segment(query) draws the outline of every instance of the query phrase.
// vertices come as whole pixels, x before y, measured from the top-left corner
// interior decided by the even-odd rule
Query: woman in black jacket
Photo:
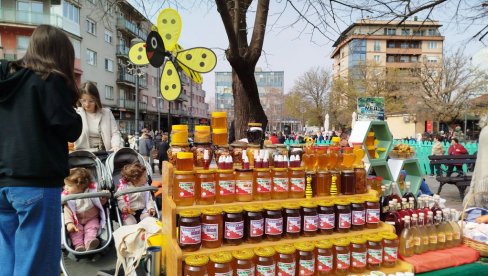
[[[68,142],[74,142],[80,135],[82,126],[80,116],[73,110],[78,97],[74,73],[74,60],[75,56],[73,46],[64,32],[52,26],[41,25],[32,34],[28,48],[24,57],[15,62],[0,61],[0,122],[3,132],[0,136],[0,246],[0,275],[59,275],[59,263],[61,250],[61,194],[64,177],[68,175]]]

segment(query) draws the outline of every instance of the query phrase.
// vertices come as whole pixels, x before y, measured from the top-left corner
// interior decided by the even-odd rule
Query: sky
[[[317,66],[332,70],[332,60],[329,55],[333,52],[332,42],[316,32],[312,37],[308,29],[303,31],[304,23],[300,22],[291,27],[290,23],[297,19],[297,14],[288,6],[283,14],[279,16],[284,7],[283,1],[271,0],[269,15],[262,55],[257,66],[263,70],[284,71],[285,77],[284,85],[285,93],[289,92],[292,88],[296,79],[311,68]],[[213,72],[202,74],[204,80],[203,88],[207,93],[207,102],[213,101],[215,88],[214,77],[215,71],[230,71],[231,68],[224,56],[224,51],[229,44],[221,18],[213,1],[200,1],[180,0],[178,6],[171,6],[179,11],[183,25],[179,41],[184,48],[203,46],[213,49],[217,55],[218,61]],[[464,21],[453,20],[453,7],[448,4],[434,10],[430,17],[435,20],[439,20],[443,26],[440,30],[445,37],[445,42],[444,46],[445,52],[454,51],[461,47],[467,57],[475,56],[473,63],[488,64],[487,51],[481,52],[479,51],[488,46],[470,38],[483,26],[479,24],[471,25]],[[361,18],[360,13],[343,19],[338,25],[341,31],[345,29],[347,25]],[[148,17],[156,18],[159,8],[155,4],[146,7]],[[248,12],[248,28],[253,26],[255,12]],[[334,41],[338,36],[338,32],[331,32],[327,33]],[[419,20],[423,19],[426,15],[419,14]],[[168,7],[167,3],[162,5],[163,9]],[[252,34],[252,29],[247,32]]]

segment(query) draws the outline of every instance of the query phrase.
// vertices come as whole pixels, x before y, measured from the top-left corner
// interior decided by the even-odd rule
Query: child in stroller
[[[154,217],[156,214],[156,206],[149,191],[145,191],[143,192],[138,192],[121,195],[117,199],[118,207],[122,215],[122,225],[129,225],[136,224],[146,217]],[[119,185],[117,187],[118,193],[126,189],[147,186],[147,174],[146,167],[137,162],[125,165],[121,172],[121,177],[119,181]]]
[[[105,222],[105,213],[102,206],[107,202],[107,198],[92,197],[67,201],[64,206],[64,222],[75,251],[80,252],[94,250],[99,246],[100,242],[97,238],[97,234],[99,230]],[[97,191],[97,186],[88,170],[84,168],[74,168],[70,170],[70,175],[64,179],[65,187],[63,192],[63,196],[84,193],[92,193]]]

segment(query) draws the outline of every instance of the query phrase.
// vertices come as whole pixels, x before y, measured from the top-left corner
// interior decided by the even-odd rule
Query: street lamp
[[[128,69],[133,72],[129,72],[130,74],[135,75],[135,126],[135,136],[137,137],[139,134],[138,130],[139,112],[139,77],[141,77],[144,75],[142,71],[139,67],[139,66],[134,65],[134,67],[132,70]],[[138,43],[145,42],[141,39],[139,38],[135,38],[131,40],[131,46],[132,46]]]

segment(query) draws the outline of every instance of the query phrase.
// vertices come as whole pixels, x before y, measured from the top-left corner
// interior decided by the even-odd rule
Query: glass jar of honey
[[[171,131],[171,142],[177,144],[188,144],[188,125],[173,125]]]
[[[254,157],[255,155],[259,155],[260,151],[260,145],[249,144],[247,150],[247,155],[249,162],[250,167],[253,168],[255,167]],[[269,163],[268,166],[269,168]]]
[[[240,143],[233,143],[230,145],[232,154],[231,154],[233,161],[233,167],[238,169],[242,168],[243,156],[243,151],[247,149],[247,144],[238,142]]]
[[[225,244],[234,245],[238,245],[242,243],[244,236],[244,219],[242,211],[243,211],[241,207],[235,206],[231,206],[223,209],[224,213],[224,238],[223,240]]]
[[[365,167],[357,167],[355,168],[354,169],[355,191],[356,194],[364,194],[368,191],[366,179],[366,172],[364,168]]]
[[[351,220],[352,220],[351,230],[356,231],[360,231],[364,229],[365,223],[365,206],[364,199],[360,198],[355,198],[351,200],[351,212],[352,216]]]
[[[207,167],[205,166],[209,166],[212,161],[213,155],[213,151],[212,147],[210,143],[202,144],[204,143],[195,143],[193,147],[191,149],[192,154],[193,152],[193,157],[194,167],[198,169],[201,169]],[[207,159],[205,159],[205,151],[207,151],[208,155]]]
[[[286,168],[273,168],[272,171],[272,193],[271,195],[272,199],[286,199],[288,198],[289,190],[289,182],[287,170]]]
[[[265,235],[267,240],[275,241],[280,240],[283,232],[283,216],[281,210],[281,206],[273,203],[269,203],[264,205],[264,215]]]
[[[315,246],[317,250],[317,255],[315,271],[317,276],[328,276],[333,274],[333,249],[332,251],[333,243],[329,240],[322,240],[315,243]]]
[[[228,144],[228,134],[227,129],[213,129],[212,132],[212,143],[216,146],[222,146]]]
[[[380,270],[383,259],[382,252],[383,254],[383,249],[382,242],[383,238],[380,236],[376,234],[371,234],[366,236],[367,240],[367,259],[368,269],[371,270]]]
[[[267,168],[255,168],[254,171],[253,181],[254,191],[254,195],[253,193],[254,200],[259,201],[263,201],[270,200],[271,198],[271,192],[272,182],[271,173],[269,169]]]
[[[248,142],[249,144],[260,145],[262,142],[264,137],[263,134],[262,124],[260,123],[248,123],[247,136]]]
[[[263,146],[265,150],[268,154],[268,158],[269,166],[270,168],[274,167],[274,156],[278,154],[277,148],[276,145],[271,144]]]
[[[237,250],[232,252],[232,256],[234,257],[233,266],[234,275],[254,275],[255,267],[254,260],[253,262],[254,254],[253,250],[249,249],[240,249],[242,250]]]
[[[186,251],[187,252],[191,251],[195,251],[199,249],[201,245],[201,223],[200,212],[196,210],[185,210],[180,212],[179,217],[178,226],[178,243],[182,251]]]
[[[375,197],[371,196],[365,198],[366,202],[366,228],[371,229],[375,229],[379,227],[380,217],[380,206],[379,199]]]
[[[323,201],[318,201],[318,215],[319,221],[318,225],[319,229],[319,233],[324,234],[329,234],[327,235],[333,234],[333,233],[335,226],[335,217],[334,202],[325,200],[321,200]]]
[[[350,272],[355,273],[362,273],[365,271],[367,262],[367,254],[366,239],[360,236],[356,237],[350,238],[350,249],[351,253],[350,268]]]
[[[201,144],[210,144],[211,142],[210,126],[206,125],[196,125],[194,129],[194,143]]]
[[[193,153],[189,152],[178,152],[177,155],[176,166],[176,170],[181,171],[193,171],[194,167],[193,166]]]
[[[399,240],[397,235],[393,233],[385,232],[381,232],[380,235],[383,239],[383,259],[382,266],[385,267],[391,268],[396,266],[398,256],[398,252]]]
[[[207,265],[209,261],[209,257],[202,255],[191,255],[185,258],[185,264],[183,274],[183,276],[207,276],[208,274],[207,269]]]
[[[340,233],[348,233],[351,227],[351,210],[350,201],[344,200],[336,200],[335,202],[336,224],[336,231]]]
[[[330,196],[331,180],[331,173],[328,171],[318,171],[316,174],[316,192],[317,196]]]
[[[256,258],[256,276],[275,276],[276,270],[276,264],[274,256],[275,256],[276,251],[271,247],[259,247],[254,249],[254,252],[257,257]]]
[[[301,214],[303,219],[302,222],[302,235],[307,237],[316,235],[318,228],[318,221],[317,204],[309,200],[305,200],[300,202],[301,208]]]
[[[300,236],[301,230],[301,222],[300,205],[296,203],[285,203],[283,206],[284,210],[283,214],[284,224],[284,237],[287,238],[297,238]]]
[[[348,195],[354,195],[355,193],[355,182],[354,171],[350,170],[343,170],[341,174],[341,182],[340,186],[341,194]]]
[[[190,206],[194,204],[195,200],[195,183],[196,181],[194,172],[190,171],[181,171],[175,170],[173,177],[173,199],[176,206]]]
[[[227,113],[225,112],[212,112],[211,115],[211,123],[212,129],[226,129],[227,127]]]
[[[315,275],[315,255],[314,251],[315,247],[313,243],[309,242],[301,242],[293,244],[297,251],[297,266],[298,264],[297,270],[299,275],[304,275],[311,276]]]
[[[235,201],[235,178],[233,170],[217,170],[216,179],[216,203],[230,203]]]
[[[296,168],[290,168],[289,175],[289,183],[290,187],[289,198],[304,198],[305,196],[305,172],[303,167],[300,167]]]
[[[350,247],[349,249],[350,244],[349,240],[344,238],[340,238],[333,241],[334,247],[334,269],[335,275],[348,275],[349,271],[350,263]]]
[[[244,208],[245,217],[244,215],[245,227],[245,238],[247,242],[252,243],[257,243],[262,241],[264,233],[264,225],[263,208],[258,205],[246,205]]]
[[[241,202],[247,202],[252,201],[253,197],[253,171],[249,169],[236,169],[235,174],[235,184],[236,186],[235,191],[236,201]]]
[[[216,192],[216,186],[215,175],[213,170],[197,170],[196,179],[195,191],[196,195],[196,205],[210,205],[215,202]]]
[[[275,246],[276,254],[276,269],[277,275],[296,275],[296,261],[295,254],[296,250],[294,246],[289,244],[279,245]]]
[[[224,228],[222,210],[219,208],[214,207],[210,207],[202,210],[201,226],[202,230],[202,248],[217,248],[222,245],[223,237],[223,232]]]
[[[368,132],[365,143],[366,146],[373,146],[375,145],[374,141],[375,143],[375,133],[373,131],[369,131],[371,132]]]
[[[341,175],[340,171],[330,171],[331,177],[330,192],[328,193],[332,196],[335,196],[341,194]]]
[[[351,147],[344,147],[343,150],[343,157],[342,166],[344,170],[352,170],[353,168],[353,164],[355,160],[355,156],[356,157],[353,152],[353,148]]]
[[[209,268],[209,272],[208,275],[213,275],[232,276],[233,274],[232,266],[231,261],[232,263],[232,257],[231,253],[227,252],[217,252],[210,255],[210,259],[212,266],[210,270]]]

